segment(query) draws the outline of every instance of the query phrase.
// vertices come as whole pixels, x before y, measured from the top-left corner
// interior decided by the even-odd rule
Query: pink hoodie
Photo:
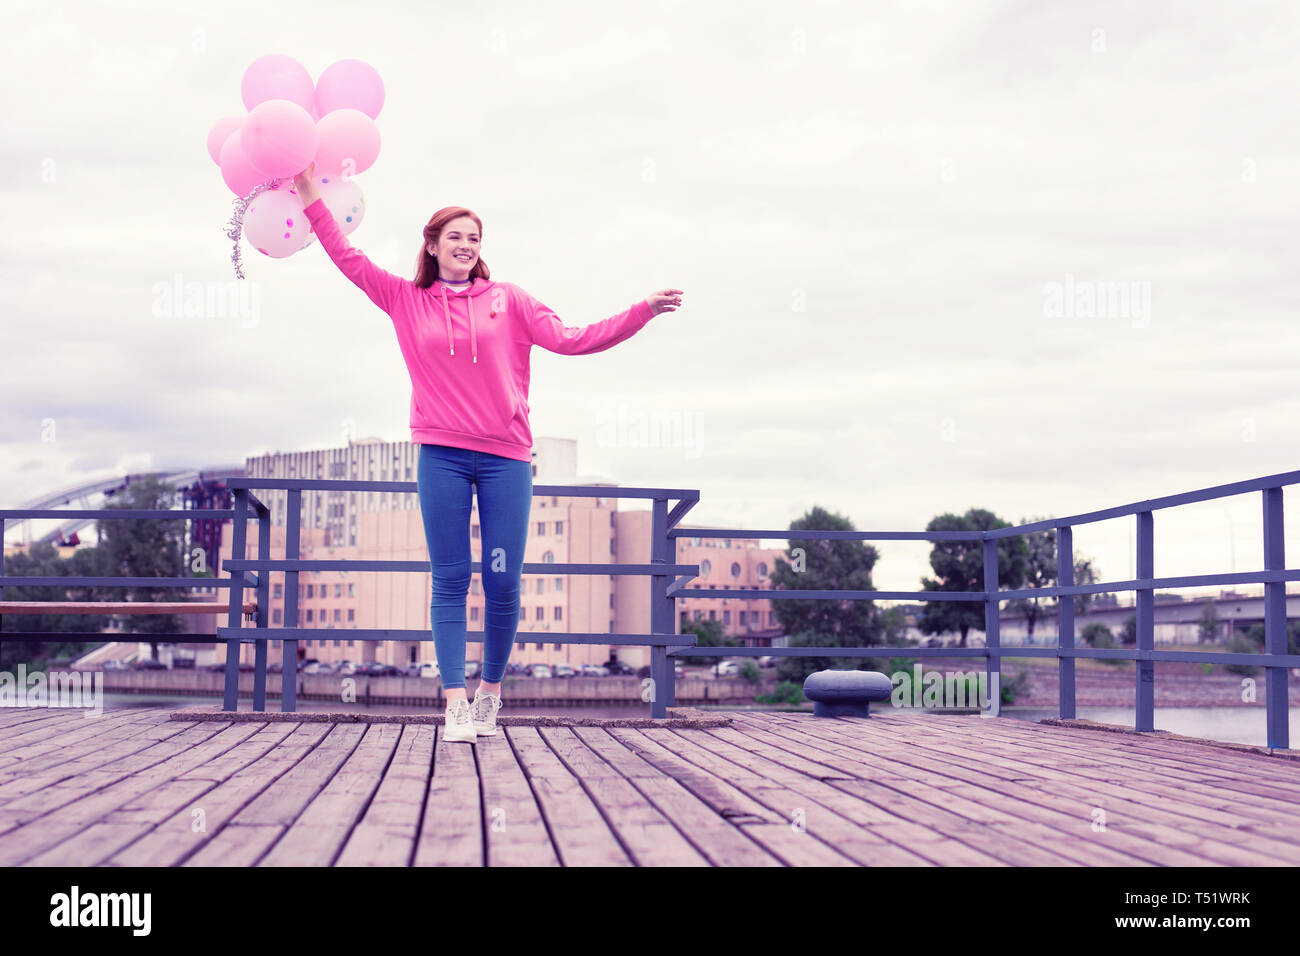
[[[529,358],[533,344],[561,354],[587,354],[602,351],[635,335],[654,314],[647,299],[624,311],[583,328],[565,326],[552,310],[514,284],[477,278],[463,292],[437,281],[427,289],[377,266],[349,243],[321,198],[303,208],[320,243],[341,271],[391,318],[413,384],[410,412],[411,441],[415,443],[448,445],[531,462],[532,435],[528,416]]]

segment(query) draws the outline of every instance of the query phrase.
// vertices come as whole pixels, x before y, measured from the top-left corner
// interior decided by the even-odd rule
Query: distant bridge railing
[[[646,634],[519,632],[520,637],[544,633],[546,642],[650,646],[651,650],[650,716],[661,719],[675,702],[674,656],[791,656],[880,658],[914,656],[984,658],[991,688],[997,688],[1003,657],[1057,657],[1060,717],[1075,717],[1075,659],[1085,657],[1136,660],[1135,731],[1154,731],[1154,663],[1168,661],[1264,666],[1268,747],[1288,748],[1288,671],[1300,666],[1300,655],[1287,655],[1285,582],[1300,579],[1300,571],[1285,568],[1282,488],[1300,482],[1300,470],[1071,516],[986,531],[884,532],[678,528],[680,520],[699,500],[698,490],[536,484],[533,495],[649,499],[652,503],[651,561],[647,564],[582,564],[524,563],[523,573],[648,575],[651,580],[651,630]],[[141,510],[109,509],[83,512],[88,516],[112,519],[233,519],[232,549],[225,578],[43,577],[3,576],[3,522],[0,526],[0,598],[5,585],[208,587],[229,589],[228,622],[216,634],[227,650],[222,709],[237,710],[240,644],[254,644],[253,710],[264,711],[268,640],[282,640],[282,711],[296,710],[297,642],[335,629],[298,627],[298,574],[304,571],[426,572],[427,561],[300,560],[300,509],[303,490],[369,491],[417,494],[415,482],[235,477],[228,481],[235,505],[232,509]],[[984,587],[980,592],[758,589],[710,589],[684,586],[698,575],[699,566],[675,564],[677,537],[708,537],[801,540],[932,540],[981,542]],[[983,647],[698,647],[694,635],[676,633],[675,601],[686,597],[759,599],[977,601],[984,605],[986,643]],[[1257,491],[1263,502],[1264,567],[1263,571],[1154,578],[1154,511]],[[1155,589],[1262,582],[1265,587],[1265,646],[1263,654],[1154,650],[1154,595]],[[1061,597],[1124,590],[1136,591],[1136,647],[1116,649],[1076,647],[1073,600],[1058,600],[1058,644],[1054,647],[1002,646],[998,635],[1001,600]],[[1126,516],[1136,518],[1136,579],[1080,585],[1073,583],[1073,527]],[[1057,586],[1002,591],[999,584],[997,543],[1001,538],[1051,530],[1057,531],[1058,582]],[[252,489],[286,489],[286,559],[270,558],[270,512]],[[347,639],[432,641],[431,630],[348,628]],[[271,571],[285,572],[285,626],[267,626]],[[0,639],[103,640],[102,633],[1,632]],[[66,518],[84,513],[64,510],[28,511],[0,509],[0,518]],[[210,643],[210,635],[140,635],[142,639],[187,643]],[[253,626],[243,627],[245,587],[256,593]],[[257,558],[247,558],[247,521],[258,521]],[[469,631],[466,639],[482,643],[483,631]],[[997,693],[989,701],[997,713]]]

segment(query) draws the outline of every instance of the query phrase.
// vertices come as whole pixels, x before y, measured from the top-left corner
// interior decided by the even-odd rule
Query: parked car
[[[758,666],[762,669],[767,669],[776,667],[778,662],[778,657],[771,655],[765,655],[758,658]]]
[[[419,671],[421,666],[418,662],[412,662],[407,664],[401,672],[403,676],[414,677],[420,677]]]
[[[679,662],[675,662],[674,671],[675,677],[680,678],[685,676],[685,671],[683,665]]]
[[[136,661],[134,667],[138,670],[168,670],[167,666],[161,662],[150,658],[144,658]]]
[[[536,678],[552,678],[553,674],[551,668],[542,662],[531,665],[529,676]]]
[[[348,659],[345,659],[336,663],[330,668],[336,673],[347,676],[356,674],[360,668],[366,665],[359,665]]]
[[[465,678],[474,678],[478,677],[481,671],[481,662],[474,660],[466,661],[465,668]]]
[[[173,669],[182,669],[195,670],[195,659],[192,657],[174,657],[172,663]]]
[[[440,676],[440,672],[436,663],[430,662],[422,662],[419,666],[418,676],[422,678],[431,679],[435,679]]]
[[[636,668],[624,662],[618,661],[610,661],[605,666],[609,673],[619,676],[632,676],[636,674]]]
[[[312,660],[304,664],[301,670],[304,675],[316,675],[328,673],[328,669],[317,660]]]
[[[267,665],[267,673],[282,673],[283,666],[281,661],[270,661]]]
[[[738,676],[739,672],[739,665],[737,661],[731,660],[722,660],[717,664],[715,673],[720,677]]]
[[[594,676],[599,677],[608,676],[609,672],[608,669],[600,665],[590,664],[583,664],[581,667],[581,672],[583,676]]]
[[[571,665],[565,662],[561,662],[553,665],[553,675],[557,678],[571,678],[576,676],[576,671]]]

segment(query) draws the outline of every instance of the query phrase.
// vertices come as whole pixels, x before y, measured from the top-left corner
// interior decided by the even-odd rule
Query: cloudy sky
[[[10,5],[3,43],[3,269],[7,306],[0,441],[5,507],[47,491],[133,470],[240,463],[250,454],[337,446],[345,419],[361,434],[408,440],[409,381],[388,320],[314,245],[283,261],[245,249],[248,313],[214,307],[197,316],[158,307],[157,289],[180,281],[216,291],[236,286],[225,227],[233,199],[204,145],[215,119],[243,112],[239,79],[255,57],[293,55],[314,75],[342,57],[369,61],[386,82],[380,159],[358,178],[369,212],[350,240],[388,270],[411,275],[422,224],[442,205],[468,205],[484,219],[483,253],[496,278],[520,284],[574,326],[597,321],[668,285],[685,290],[684,305],[604,354],[569,357],[534,349],[530,402],[534,434],[577,438],[580,471],[630,485],[699,488],[695,524],[780,529],[816,504],[844,515],[860,530],[920,530],[935,514],[983,506],[1006,519],[1064,515],[1300,468],[1294,220],[1300,201],[1300,135],[1293,110],[1300,66],[1297,7],[1289,3],[1129,2],[657,3],[643,8],[491,2],[433,7],[394,2],[262,4],[28,2]],[[1156,516],[1156,574],[1207,573],[1260,567],[1259,497],[1254,495]],[[1112,579],[1130,576],[1131,519],[1076,531],[1076,542]],[[876,587],[910,589],[927,570],[925,545],[882,544]],[[1298,541],[1300,497],[1287,493],[1289,538]]]

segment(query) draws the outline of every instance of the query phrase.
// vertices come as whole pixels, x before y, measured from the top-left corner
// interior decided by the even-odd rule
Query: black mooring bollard
[[[814,716],[821,717],[852,716],[869,717],[869,702],[890,699],[893,685],[889,677],[882,672],[855,670],[821,670],[810,675],[804,680],[803,691],[805,697],[814,701]]]

